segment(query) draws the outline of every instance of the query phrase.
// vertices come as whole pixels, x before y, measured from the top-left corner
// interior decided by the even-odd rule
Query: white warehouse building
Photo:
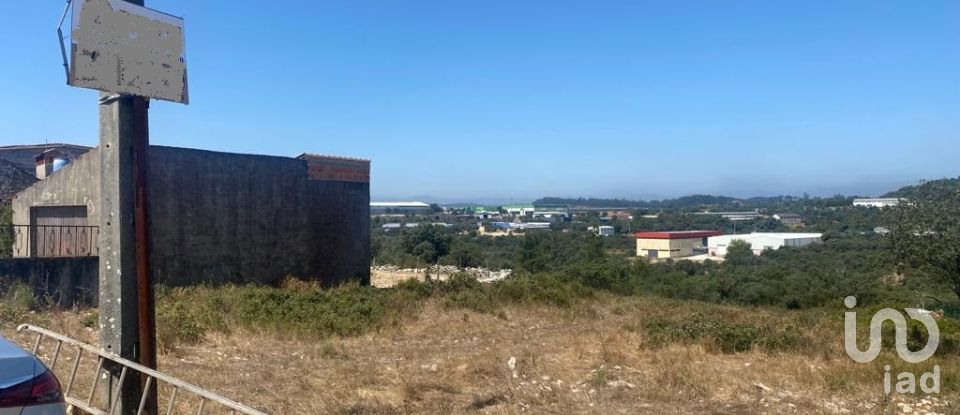
[[[375,216],[390,216],[419,215],[428,215],[434,212],[431,205],[423,202],[370,202],[370,215]]]
[[[755,255],[760,255],[764,250],[769,249],[775,250],[785,246],[799,247],[822,242],[822,233],[759,233],[755,232],[750,234],[730,235],[724,235],[707,238],[708,252],[710,256],[724,257],[727,253],[727,249],[734,240],[742,240],[750,244]]]
[[[853,206],[868,207],[881,208],[897,206],[901,202],[901,198],[858,198],[853,200]]]

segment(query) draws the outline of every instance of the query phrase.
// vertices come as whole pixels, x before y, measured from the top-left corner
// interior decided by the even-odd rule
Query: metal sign
[[[68,85],[93,89],[116,94],[138,96],[187,104],[188,96],[183,19],[120,0],[74,0],[71,42],[71,64],[68,69]]]

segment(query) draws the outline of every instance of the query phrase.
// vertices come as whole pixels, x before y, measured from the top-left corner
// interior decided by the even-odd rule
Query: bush
[[[575,281],[564,280],[551,274],[542,274],[537,276],[521,275],[497,283],[491,286],[494,296],[504,303],[523,304],[547,304],[562,307],[569,307],[574,305],[579,299],[593,295],[591,290]]]
[[[156,312],[157,329],[156,336],[157,344],[160,351],[165,353],[173,351],[179,346],[185,344],[196,344],[201,340],[206,330],[201,325],[195,314],[186,304],[165,302],[158,305]]]
[[[0,205],[0,258],[7,258],[11,257],[13,253],[14,233],[12,227],[6,228],[4,226],[12,225],[12,208],[8,205]]]
[[[465,309],[487,314],[500,315],[503,306],[513,304],[545,304],[568,308],[582,298],[592,295],[592,290],[574,281],[568,281],[552,275],[521,275],[491,284],[483,284],[467,274],[456,274],[447,281],[407,281],[387,290],[350,284],[330,289],[304,284],[286,283],[284,288],[251,285],[245,286],[157,288],[158,338],[165,350],[173,350],[176,344],[197,342],[210,330],[228,332],[239,327],[270,331],[309,338],[321,338],[333,335],[348,336],[360,334],[391,325],[419,310],[424,300],[432,298],[451,309]]]
[[[14,326],[25,322],[29,317],[32,311],[37,309],[38,302],[32,289],[28,285],[21,283],[16,283],[6,287],[0,286],[0,325],[9,326]]]
[[[678,321],[655,319],[642,323],[641,328],[646,336],[646,343],[653,347],[661,347],[675,343],[685,344],[704,343],[708,349],[725,353],[738,353],[758,349],[768,352],[798,351],[808,343],[800,334],[800,329],[790,325],[780,327],[769,325],[755,325],[739,323],[730,323],[717,317],[707,316],[701,313],[695,313],[688,318]]]

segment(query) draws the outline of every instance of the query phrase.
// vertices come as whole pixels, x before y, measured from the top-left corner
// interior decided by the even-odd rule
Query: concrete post
[[[111,102],[100,105],[100,216],[99,314],[100,344],[102,349],[133,361],[139,361],[138,294],[134,219],[135,209],[134,162],[135,126],[141,116],[144,123],[147,115],[144,105],[136,105],[135,100],[145,99],[137,97],[122,97]],[[128,376],[118,397],[110,395],[119,380],[119,371],[109,367],[104,374],[112,380],[104,383],[108,403],[120,398],[121,414],[134,414],[138,407],[140,385],[137,376]]]

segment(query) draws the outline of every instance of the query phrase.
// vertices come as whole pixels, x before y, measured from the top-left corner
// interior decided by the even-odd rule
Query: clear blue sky
[[[874,194],[921,179],[960,175],[960,2],[954,1],[586,1],[535,0],[229,1],[148,0],[149,6],[186,18],[191,106],[155,102],[150,113],[153,144],[294,156],[304,151],[372,158],[372,194],[377,199],[431,195],[447,200],[483,198],[524,201],[544,195],[646,198],[701,193],[743,196],[762,194]],[[54,28],[63,0],[6,1],[0,39],[6,59],[0,67],[0,144],[57,141],[96,145],[97,132],[96,92],[65,87]]]

